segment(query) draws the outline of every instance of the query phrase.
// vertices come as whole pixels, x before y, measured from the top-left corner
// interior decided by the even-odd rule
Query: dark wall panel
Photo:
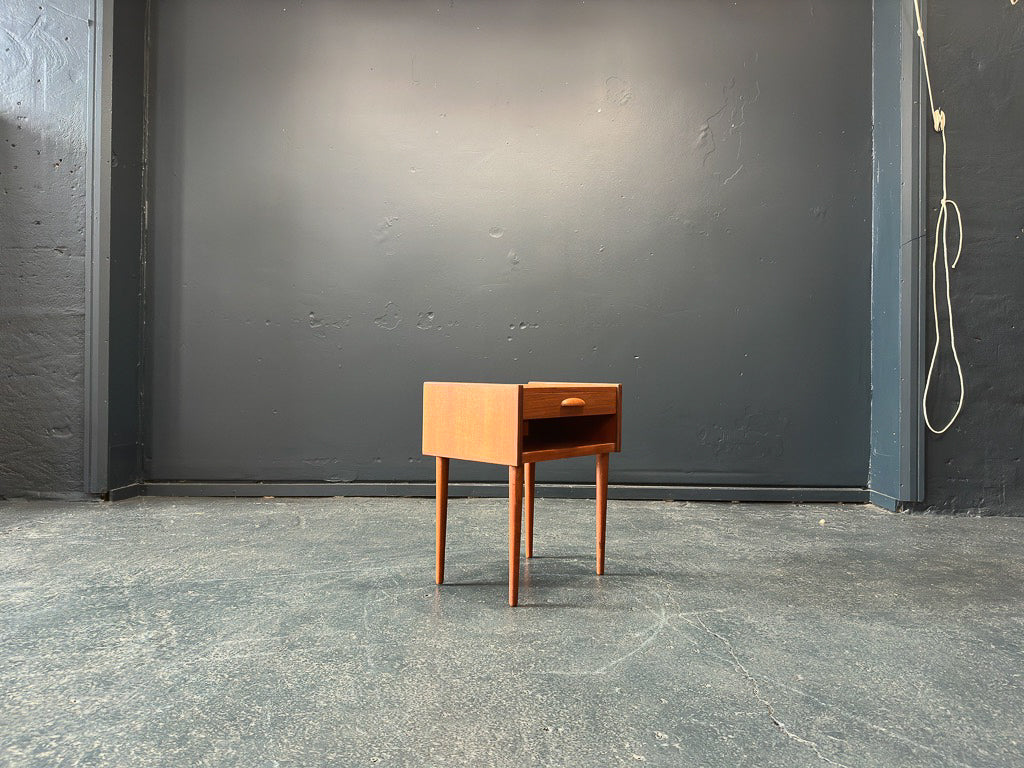
[[[958,422],[943,436],[930,436],[926,456],[926,508],[939,511],[1024,514],[1024,377],[1022,373],[1021,318],[1024,314],[1024,156],[1021,128],[1024,118],[1024,7],[1006,2],[960,3],[955,0],[928,0],[928,34],[937,104],[948,116],[950,195],[963,209],[966,236],[962,260],[953,275],[952,292],[957,324],[957,338],[967,380],[966,404]],[[930,411],[936,424],[943,425],[957,406],[957,377],[945,348]],[[929,212],[931,229],[941,194],[941,142],[936,134],[929,133]],[[929,234],[928,256],[934,241]]]
[[[111,222],[110,255],[109,432],[108,488],[118,488],[140,481],[142,477],[142,363],[144,263],[143,252],[143,217],[146,93],[147,4],[145,0],[116,0],[113,17],[113,42],[115,54],[112,61],[111,148],[112,153],[110,214]]]
[[[674,2],[248,2],[159,0],[155,3],[150,244],[153,285],[147,476],[152,479],[420,480],[431,476],[432,464],[419,456],[420,385],[424,379],[622,381],[625,388],[624,453],[614,461],[614,481],[865,486],[868,462],[871,227],[871,2],[785,0],[735,4],[698,0]],[[588,464],[543,467],[540,480],[588,477]],[[501,477],[464,464],[453,477]]]

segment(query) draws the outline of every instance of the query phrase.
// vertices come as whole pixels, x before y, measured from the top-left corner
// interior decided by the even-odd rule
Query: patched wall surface
[[[1024,485],[1020,462],[1024,446],[1024,349],[1020,330],[1024,315],[1024,92],[1024,6],[1000,0],[964,4],[958,0],[931,0],[928,4],[929,55],[937,107],[946,111],[949,146],[949,197],[957,201],[963,212],[966,235],[962,260],[953,274],[953,296],[957,341],[966,376],[966,404],[957,422],[945,435],[929,437],[927,452],[926,508],[936,511],[1024,514]],[[948,346],[942,352],[941,381],[930,408],[935,423],[943,425],[956,406],[956,372],[949,364]],[[941,145],[937,134],[929,133],[929,259],[941,185]],[[928,323],[930,354],[932,322],[929,314]],[[955,231],[949,241],[956,247]]]
[[[0,262],[0,495],[77,492],[82,489],[85,283],[85,171],[88,104],[89,2],[59,0],[48,3],[6,3],[0,6]],[[949,116],[951,194],[964,209],[967,231],[964,260],[954,274],[959,340],[967,374],[968,398],[964,412],[952,431],[928,443],[927,509],[1015,513],[1024,499],[1020,460],[1024,436],[1024,385],[1021,381],[1019,324],[1024,296],[1024,168],[1020,129],[1024,118],[1024,62],[1024,6],[996,0],[966,5],[955,0],[930,0],[929,33],[938,104]],[[932,223],[939,194],[939,154],[933,136],[930,143],[929,216]],[[310,328],[341,320],[311,317]],[[517,252],[508,259],[517,268],[525,255]],[[416,325],[435,323],[432,312]],[[937,419],[945,411],[937,401]]]
[[[148,414],[146,472],[152,480],[384,482],[433,480],[434,464],[421,456],[422,381],[608,381],[623,383],[623,453],[612,461],[613,483],[863,487],[866,481],[870,414],[871,6],[868,0],[721,2],[360,2],[248,3],[155,1],[150,152]],[[549,462],[538,471],[539,482],[589,482],[593,463]],[[499,481],[502,469],[463,462],[452,467],[452,481]]]
[[[0,352],[0,495],[65,494],[83,490],[84,424],[84,336],[86,293],[86,175],[91,3],[78,0],[44,3],[5,3],[0,6]]]

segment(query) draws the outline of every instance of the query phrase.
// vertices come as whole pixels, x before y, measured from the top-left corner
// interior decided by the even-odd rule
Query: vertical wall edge
[[[904,213],[901,230],[901,243],[908,243],[907,253],[901,257],[901,368],[905,372],[902,381],[902,399],[905,405],[901,418],[900,450],[901,454],[900,501],[922,502],[925,491],[925,428],[921,403],[925,357],[925,271],[922,267],[927,253],[927,129],[924,74],[920,56],[913,0],[903,0],[903,24],[901,29],[902,63],[901,115],[904,140],[903,196],[902,205]],[[927,23],[927,0],[921,0],[923,25]]]
[[[107,492],[108,438],[108,396],[110,256],[110,173],[111,129],[110,122],[112,91],[111,70],[113,51],[112,0],[93,0],[90,47],[89,113],[87,132],[88,151],[87,156],[88,193],[86,202],[87,242],[86,316],[84,361],[85,377],[85,403],[84,426],[85,447],[84,488],[87,493],[99,494]]]
[[[925,144],[920,61],[914,0],[873,0],[872,105],[873,128],[871,342],[871,444],[867,487],[872,493],[900,502],[912,502],[923,498],[924,458],[923,420],[920,406],[921,376],[923,362],[922,313],[924,291],[922,261],[926,247],[925,204]]]

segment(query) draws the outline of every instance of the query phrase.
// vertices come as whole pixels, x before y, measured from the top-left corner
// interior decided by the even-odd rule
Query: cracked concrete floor
[[[446,586],[432,585],[433,505],[427,499],[142,499],[111,504],[0,502],[0,764],[7,766],[347,765],[584,766],[1024,766],[1024,519],[896,517],[869,506],[609,502],[607,575],[593,575],[593,507],[583,501],[539,500],[536,559],[524,564],[520,608],[506,607],[506,507],[502,500],[452,500]]]

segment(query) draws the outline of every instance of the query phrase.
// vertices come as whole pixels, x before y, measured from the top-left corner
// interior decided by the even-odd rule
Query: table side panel
[[[423,393],[423,434],[422,449],[424,454],[458,459],[516,466],[521,463],[522,445],[521,427],[522,385],[442,382],[425,382]]]

